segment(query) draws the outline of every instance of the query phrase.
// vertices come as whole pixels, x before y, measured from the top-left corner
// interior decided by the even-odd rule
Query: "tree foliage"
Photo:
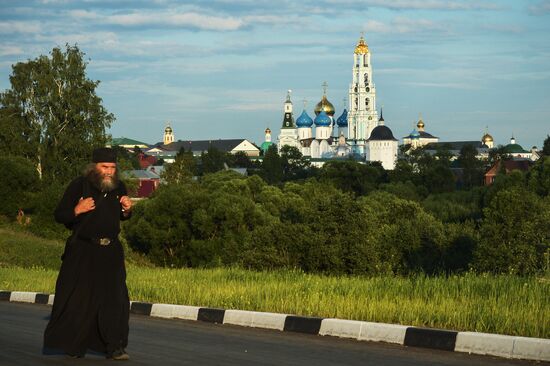
[[[477,158],[477,149],[472,145],[465,145],[461,150],[457,160],[463,172],[462,179],[463,188],[470,189],[475,186],[480,186],[483,181],[483,162]]]
[[[550,135],[547,135],[547,136],[543,143],[543,147],[542,152],[544,156],[549,157],[550,155]]]
[[[352,193],[358,196],[365,195],[377,188],[380,183],[384,182],[385,178],[385,173],[382,167],[378,164],[364,164],[351,160],[341,161],[333,160],[325,163],[319,172],[319,177],[320,181],[330,184],[343,191]]]
[[[283,161],[277,150],[277,146],[273,144],[269,146],[269,147],[264,156],[261,168],[261,175],[264,180],[270,184],[276,184],[281,182],[283,178]]]
[[[499,191],[484,211],[485,218],[480,229],[481,237],[478,249],[476,253],[476,268],[480,270],[500,273],[525,274],[534,273],[542,270],[544,266],[544,254],[550,251],[550,202],[547,198],[543,201],[536,194],[521,187],[511,187]]]
[[[217,172],[224,169],[224,163],[226,163],[226,154],[213,146],[210,146],[206,152],[202,153],[200,159],[201,163],[200,168],[200,175],[208,174]]]
[[[35,59],[13,65],[10,80],[11,88],[0,94],[0,154],[13,153],[28,159],[34,163],[40,178],[49,181],[66,181],[75,175],[89,159],[93,148],[105,145],[106,139],[105,131],[114,120],[114,116],[106,111],[95,91],[100,81],[89,80],[86,75],[86,64],[83,52],[76,46],[67,45],[64,50],[57,47],[52,50],[49,56],[40,56]]]
[[[19,209],[26,211],[30,208],[32,200],[32,192],[35,192],[40,187],[37,173],[34,166],[28,160],[21,157],[0,156],[0,170],[2,173],[2,184],[0,184],[0,202],[3,202],[0,206],[0,214],[14,219],[18,213]]]
[[[183,148],[176,154],[174,162],[166,166],[162,174],[162,178],[164,178],[168,184],[180,184],[188,182],[192,179],[196,172],[196,162],[192,152],[185,152]]]

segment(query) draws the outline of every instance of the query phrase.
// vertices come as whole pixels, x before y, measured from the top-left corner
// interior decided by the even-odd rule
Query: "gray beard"
[[[103,192],[109,192],[113,190],[118,186],[118,182],[116,182],[114,177],[111,177],[111,179],[105,178],[102,179],[100,185],[102,193]]]
[[[117,188],[119,183],[118,179],[116,175],[111,176],[111,180],[101,175],[97,170],[93,169],[88,174],[88,178],[93,185],[98,189],[103,192],[108,192],[112,191]]]

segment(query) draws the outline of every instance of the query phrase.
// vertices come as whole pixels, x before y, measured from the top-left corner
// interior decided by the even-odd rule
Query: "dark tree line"
[[[171,266],[204,266],[237,265],[256,269],[283,268],[300,268],[306,271],[339,274],[367,274],[452,273],[470,270],[500,273],[532,274],[549,271],[550,239],[550,157],[541,158],[528,173],[514,172],[510,175],[499,174],[491,187],[470,183],[456,189],[455,177],[448,174],[449,167],[435,158],[422,153],[400,162],[402,169],[392,172],[385,172],[379,164],[361,164],[351,160],[327,162],[322,168],[308,171],[307,162],[304,167],[299,156],[287,161],[273,149],[268,151],[264,159],[276,161],[269,168],[276,167],[279,175],[272,175],[258,167],[252,176],[244,177],[233,172],[206,174],[196,181],[188,179],[162,187],[151,199],[136,207],[136,219],[127,223],[125,230],[128,241],[134,249],[144,252],[157,264]],[[284,164],[294,164],[290,172],[298,166],[306,170],[285,182]],[[453,184],[442,190],[441,177],[448,177]],[[460,158],[464,164],[473,154],[466,149]],[[479,171],[479,163],[472,163],[471,171]],[[439,156],[444,162],[445,152]]]

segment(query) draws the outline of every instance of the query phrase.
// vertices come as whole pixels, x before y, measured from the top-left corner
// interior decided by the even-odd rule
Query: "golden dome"
[[[321,110],[324,110],[326,114],[332,117],[335,113],[334,105],[330,102],[329,102],[325,95],[323,95],[322,99],[316,106],[314,110],[316,116],[320,114]]]
[[[172,129],[169,124],[168,124],[166,128],[165,129],[165,133],[171,133],[173,132]]]
[[[488,142],[492,142],[494,141],[492,136],[488,133],[485,133],[482,138],[482,142],[484,143]]]
[[[365,41],[363,37],[362,35],[355,49],[354,53],[357,54],[364,54],[368,53],[368,46]]]

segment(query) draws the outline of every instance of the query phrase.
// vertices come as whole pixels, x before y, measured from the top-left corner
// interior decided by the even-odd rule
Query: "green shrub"
[[[497,273],[508,273],[525,275],[544,271],[545,264],[544,254],[550,250],[550,198],[541,199],[534,193],[522,188],[512,187],[498,192],[484,211],[485,217],[480,229],[480,242],[475,254],[475,268],[479,270]]]
[[[32,202],[30,193],[36,191],[39,185],[38,175],[36,169],[33,163],[22,157],[6,156],[0,158],[0,170],[2,173],[2,184],[0,184],[0,202],[3,202],[0,206],[0,215],[4,215],[14,221],[20,209],[27,211]]]

